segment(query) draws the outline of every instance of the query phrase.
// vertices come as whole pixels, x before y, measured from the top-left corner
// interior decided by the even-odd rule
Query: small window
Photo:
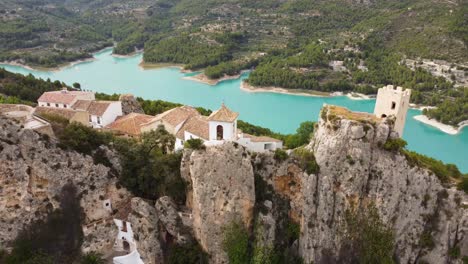
[[[47,106],[50,106],[50,103],[47,103]]]
[[[64,108],[67,108],[67,106],[68,105],[64,104]]]
[[[101,124],[101,118],[99,117],[97,117],[97,123],[100,124]]]
[[[392,103],[391,109],[394,110],[396,108],[396,104],[397,103],[393,102]]]
[[[58,109],[59,105],[59,104],[55,104],[55,105]]]

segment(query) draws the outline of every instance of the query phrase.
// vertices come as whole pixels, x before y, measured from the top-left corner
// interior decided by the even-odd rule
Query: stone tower
[[[379,89],[378,90],[377,98],[375,106],[374,113],[377,117],[383,118],[393,116],[395,120],[394,130],[398,133],[401,138],[405,124],[407,112],[408,111],[411,93],[411,89],[405,89],[404,91],[402,87],[394,87],[393,85],[389,85]]]

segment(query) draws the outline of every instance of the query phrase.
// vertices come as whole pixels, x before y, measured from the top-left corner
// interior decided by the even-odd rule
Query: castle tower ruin
[[[378,90],[377,98],[374,111],[375,115],[380,118],[384,118],[392,116],[395,118],[394,131],[398,132],[399,136],[402,136],[405,124],[407,112],[408,111],[411,93],[411,89],[405,89],[404,91],[402,87],[395,87],[392,85],[388,85]]]

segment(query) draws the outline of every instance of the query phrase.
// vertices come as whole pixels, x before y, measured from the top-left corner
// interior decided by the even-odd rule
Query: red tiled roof
[[[205,140],[209,140],[209,124],[207,121],[206,117],[199,115],[198,116],[194,116],[189,118],[183,125],[178,132],[177,131],[176,137],[180,139],[184,139],[185,130],[186,131],[199,137]]]
[[[103,115],[109,106],[114,101],[97,101],[83,100],[79,100],[74,104],[73,104],[72,108],[77,110],[81,110],[89,112],[90,115],[101,116]]]
[[[162,120],[166,122],[175,127],[176,126],[180,124],[189,118],[194,116],[198,116],[200,115],[198,111],[194,108],[189,106],[181,106],[167,111],[155,117],[154,120]]]
[[[237,118],[240,115],[237,113],[232,111],[225,106],[224,103],[223,103],[220,109],[217,110],[211,114],[208,118],[209,121],[231,122],[234,122]]]
[[[128,135],[135,136],[140,135],[141,131],[141,125],[148,122],[155,117],[153,116],[136,113],[130,113],[130,114],[120,117],[115,121],[107,126],[106,128],[123,133]]]
[[[92,92],[74,91],[66,91],[63,90],[59,91],[55,91],[47,92],[43,93],[39,99],[38,98],[38,102],[54,103],[71,104],[77,97],[78,96],[86,93],[90,93]]]
[[[69,120],[74,117],[77,112],[77,111],[70,109],[57,108],[47,107],[36,107],[34,114],[39,116],[50,115],[54,115],[59,116],[68,120]]]

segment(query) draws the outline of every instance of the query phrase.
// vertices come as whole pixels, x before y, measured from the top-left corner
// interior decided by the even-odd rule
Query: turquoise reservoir
[[[107,93],[129,93],[148,99],[158,99],[195,106],[200,106],[212,109],[217,109],[223,100],[231,109],[240,113],[240,119],[284,133],[293,133],[301,122],[308,120],[316,121],[323,103],[343,106],[355,111],[373,112],[375,100],[352,100],[345,96],[335,97],[316,97],[280,94],[274,93],[251,93],[240,90],[240,80],[231,80],[222,82],[215,86],[182,79],[186,75],[175,68],[165,68],[150,70],[144,70],[138,66],[141,60],[141,55],[125,58],[116,58],[111,55],[111,48],[95,54],[95,60],[74,65],[58,71],[40,71],[27,69],[19,66],[0,65],[10,71],[23,74],[32,74],[37,77],[45,79],[58,80],[71,84],[78,81],[84,89]],[[408,114],[403,138],[408,142],[408,149],[439,159],[447,163],[455,163],[464,174],[468,172],[468,127],[456,135],[449,135],[437,129],[414,120],[412,116],[419,115],[421,111],[411,109]],[[246,78],[248,74],[244,74],[241,79]]]

